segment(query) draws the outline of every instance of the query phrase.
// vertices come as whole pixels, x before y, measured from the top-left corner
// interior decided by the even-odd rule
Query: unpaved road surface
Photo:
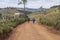
[[[5,40],[60,40],[60,35],[55,34],[50,32],[49,31],[45,26],[40,24],[37,22],[34,23],[34,25],[31,21],[30,23],[26,22],[22,24],[17,26],[17,28],[13,29],[12,33],[11,34],[8,39]]]

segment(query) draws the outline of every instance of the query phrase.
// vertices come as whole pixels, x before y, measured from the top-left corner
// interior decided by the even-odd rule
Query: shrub
[[[9,19],[6,21],[7,20],[3,21],[0,21],[0,34],[7,33],[9,33],[14,27],[15,29],[15,27],[17,24],[25,22],[26,19],[24,18],[19,18],[13,19],[15,18],[11,18]]]
[[[52,13],[45,15],[43,17],[41,16],[40,18],[40,22],[44,24],[50,25],[51,26],[55,26],[53,27],[57,30],[60,30],[60,13]]]

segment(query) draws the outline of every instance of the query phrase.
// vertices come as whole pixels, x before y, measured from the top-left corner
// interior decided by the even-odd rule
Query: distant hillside
[[[34,12],[44,11],[48,10],[45,8],[37,8],[39,9],[33,8],[27,8],[24,10]],[[23,10],[23,8],[19,8],[22,10]]]
[[[49,13],[60,13],[60,5],[56,5],[58,6],[54,6],[47,10],[46,12]]]
[[[9,7],[5,8],[0,8],[0,14],[13,14],[17,12],[23,13],[24,12],[23,8],[16,8],[12,7]],[[26,11],[27,15],[28,14],[32,12],[33,11],[27,10]]]
[[[34,12],[38,12],[40,10],[38,9],[30,8],[26,8],[25,10],[27,11]],[[25,8],[20,8],[20,10],[24,10],[24,9]]]
[[[13,14],[17,12],[22,12],[23,13],[24,12],[24,8],[19,8],[11,7],[7,7],[5,8],[0,8],[0,13],[4,14],[8,13]],[[32,12],[38,12],[44,10],[42,11],[46,11],[46,9],[44,8],[41,9],[37,8],[39,9],[33,8],[26,8],[25,10],[27,14],[30,14]]]
[[[56,7],[60,8],[60,5],[55,6],[51,7],[52,8],[58,8]]]
[[[15,12],[19,12],[17,8],[1,8],[0,11],[1,14],[5,14],[9,13],[10,14],[14,14]]]

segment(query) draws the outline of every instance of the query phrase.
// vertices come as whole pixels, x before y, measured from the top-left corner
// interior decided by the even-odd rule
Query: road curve
[[[22,24],[17,26],[17,28],[13,29],[12,33],[11,34],[8,38],[8,39],[5,40],[60,40],[60,35],[55,34],[50,32],[49,31],[45,26],[40,24],[36,21],[34,24],[31,22],[30,23],[26,22]]]

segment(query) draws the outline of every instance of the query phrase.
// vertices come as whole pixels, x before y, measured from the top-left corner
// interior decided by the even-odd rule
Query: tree
[[[40,11],[44,11],[42,10],[44,9],[41,5],[40,10]]]
[[[27,0],[20,0],[22,1],[17,0],[19,1],[18,5],[23,4],[24,6],[24,13],[25,15],[25,11]]]

